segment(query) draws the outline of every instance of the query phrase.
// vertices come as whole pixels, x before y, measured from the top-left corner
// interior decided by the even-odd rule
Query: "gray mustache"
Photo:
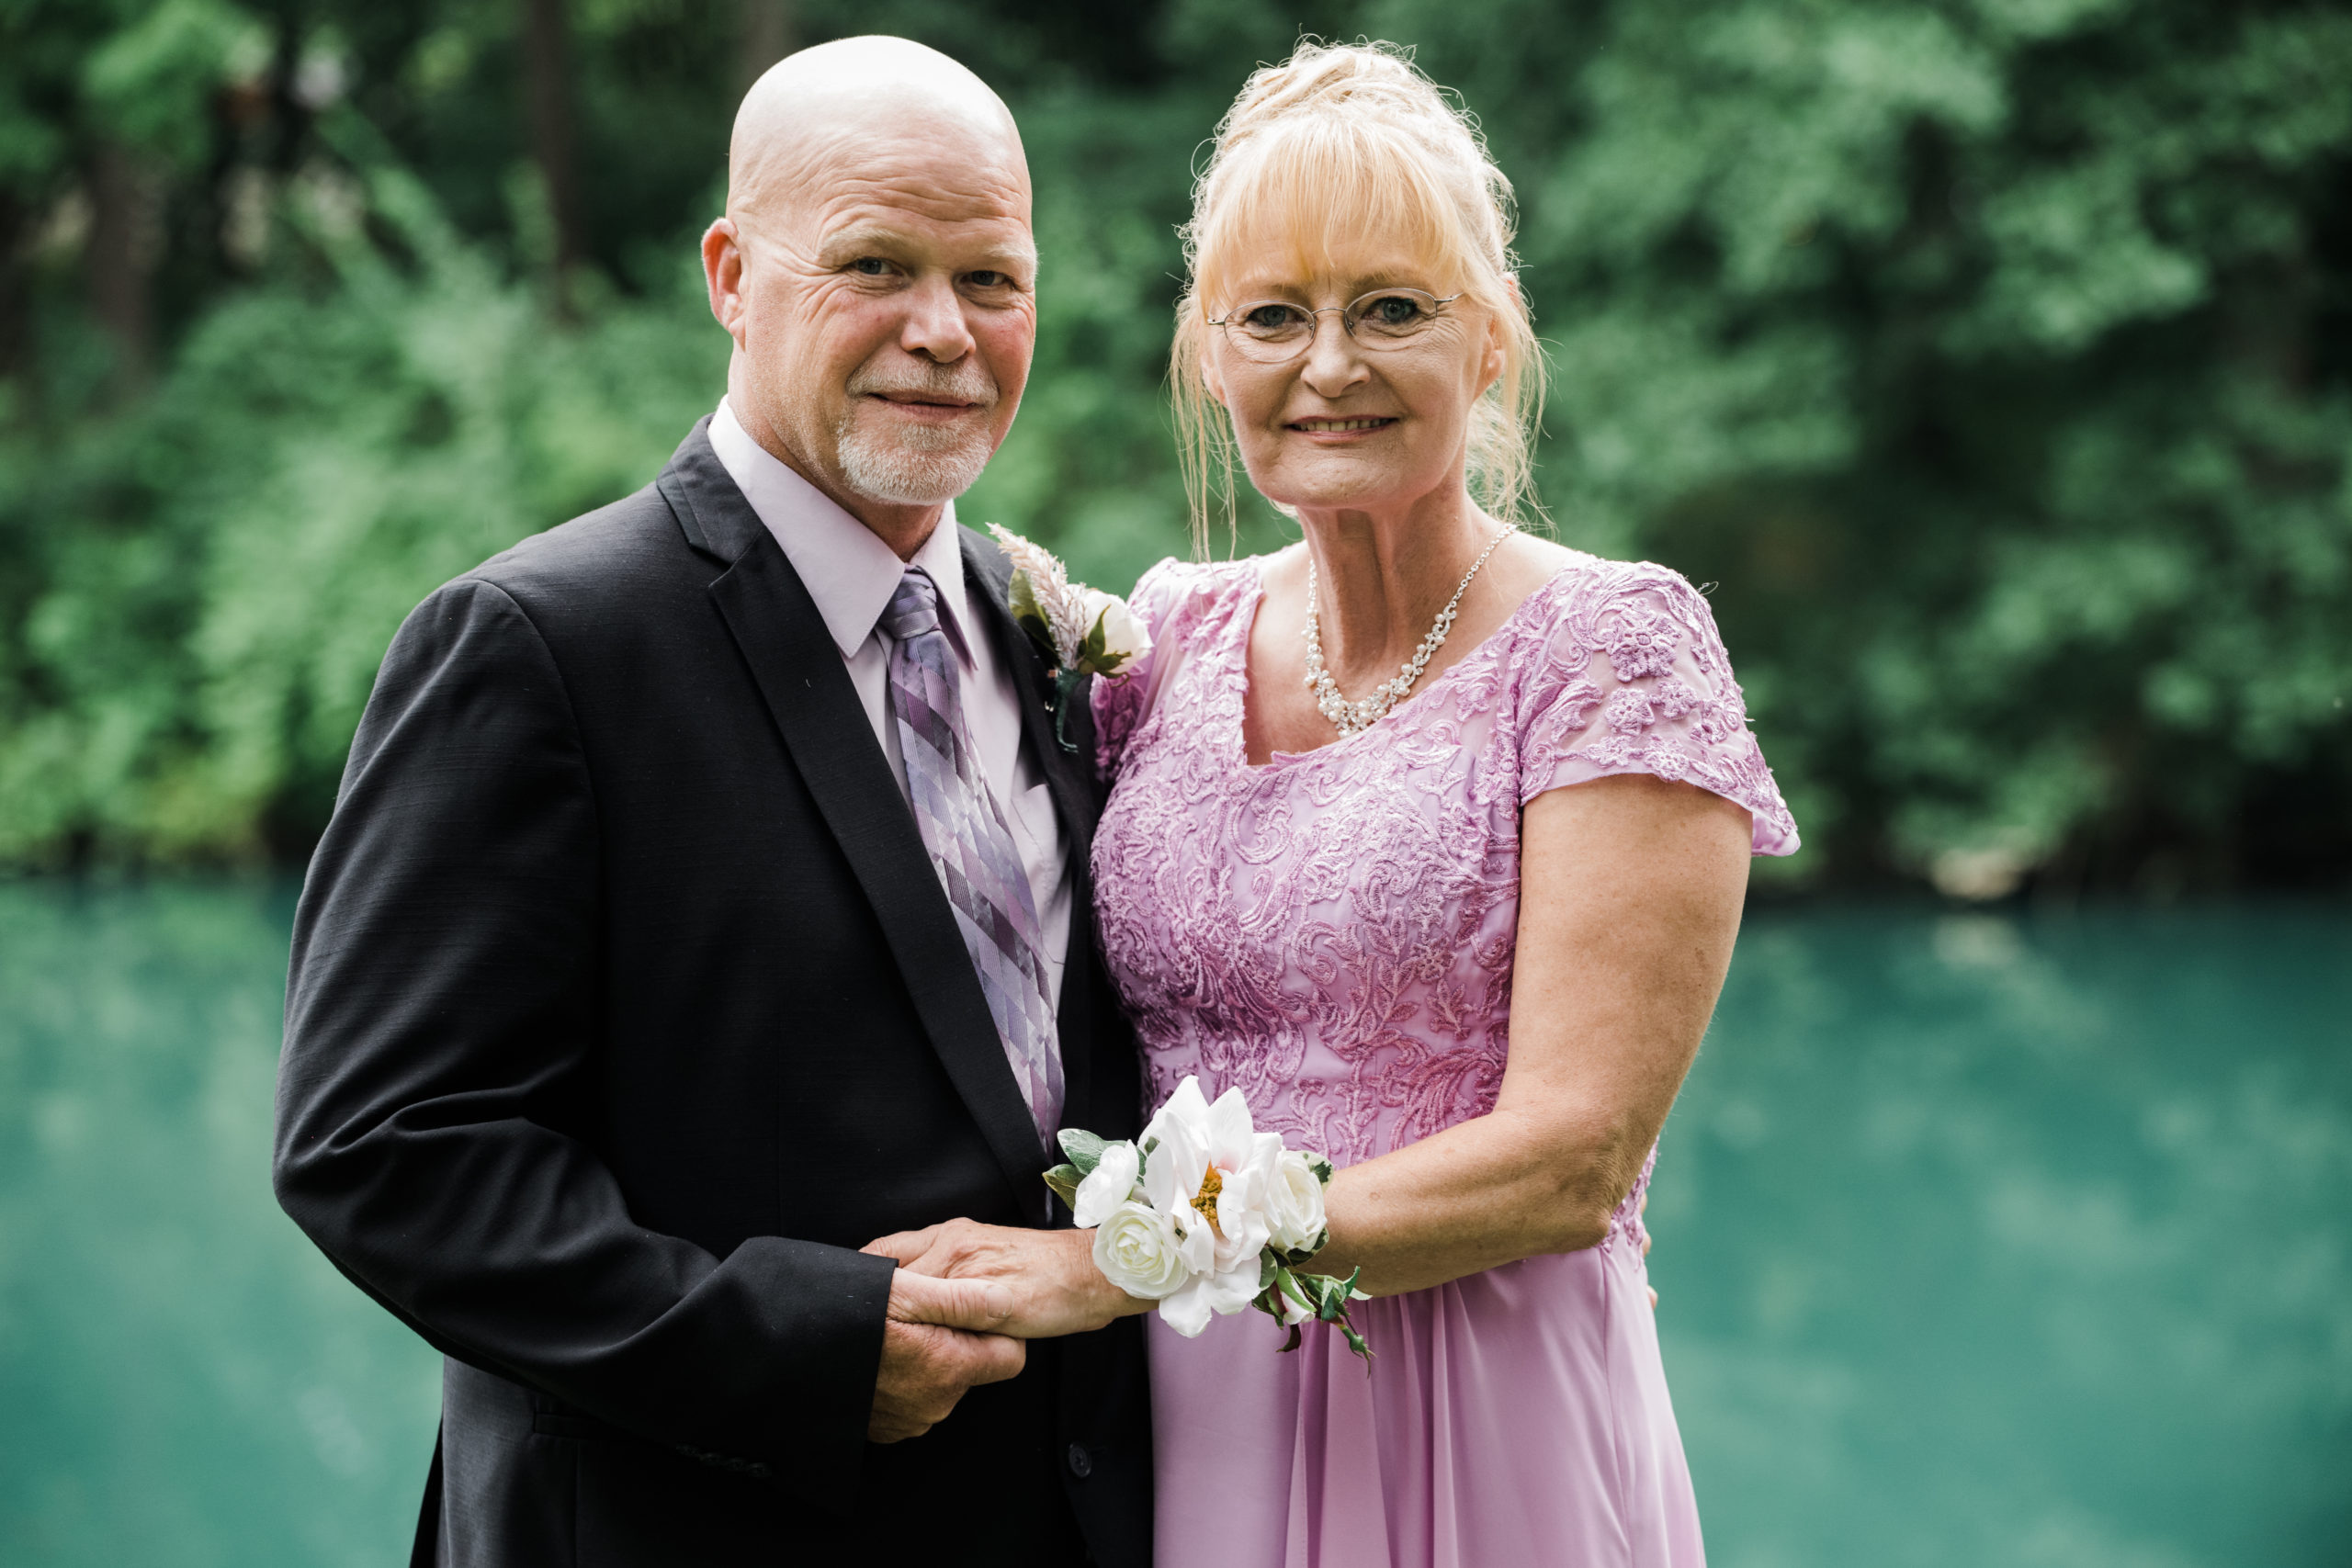
[[[974,403],[984,407],[992,405],[998,395],[994,382],[983,373],[949,372],[929,378],[876,377],[862,376],[852,378],[847,389],[854,395],[925,396]]]

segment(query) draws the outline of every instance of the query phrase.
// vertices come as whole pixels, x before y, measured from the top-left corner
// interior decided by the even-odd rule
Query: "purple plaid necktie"
[[[937,616],[937,588],[923,568],[910,567],[880,619],[880,629],[895,642],[888,665],[892,704],[912,805],[920,834],[946,893],[1015,1077],[1042,1136],[1049,1145],[1059,1123],[1064,1088],[1035,896],[1003,812],[987,788],[963,714],[957,657]]]

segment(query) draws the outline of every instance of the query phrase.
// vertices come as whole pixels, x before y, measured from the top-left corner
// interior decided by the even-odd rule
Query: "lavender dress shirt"
[[[944,510],[938,525],[910,560],[903,561],[868,528],[750,437],[722,397],[707,432],[718,459],[786,556],[825,622],[902,793],[908,788],[904,761],[888,708],[888,667],[893,642],[877,625],[909,565],[922,565],[937,586],[940,620],[964,667],[964,712],[988,788],[1001,807],[1031,885],[1039,917],[1050,1003],[1057,1005],[1072,915],[1069,857],[1042,772],[1023,749],[1017,690],[972,616],[952,501]]]

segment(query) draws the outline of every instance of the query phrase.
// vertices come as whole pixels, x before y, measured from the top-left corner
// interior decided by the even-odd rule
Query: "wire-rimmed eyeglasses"
[[[1279,364],[1303,353],[1315,337],[1317,319],[1323,313],[1339,313],[1344,329],[1361,348],[1376,351],[1407,347],[1423,335],[1446,306],[1463,296],[1437,297],[1419,288],[1390,287],[1369,291],[1343,307],[1311,308],[1292,300],[1270,299],[1242,305],[1206,323],[1220,328],[1238,352],[1258,363]]]

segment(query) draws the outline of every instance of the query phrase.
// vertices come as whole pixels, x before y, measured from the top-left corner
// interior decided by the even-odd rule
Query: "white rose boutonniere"
[[[1031,637],[1051,665],[1056,687],[1052,701],[1057,741],[1069,752],[1078,750],[1064,729],[1067,712],[1072,696],[1089,675],[1123,680],[1129,666],[1151,650],[1150,638],[1124,599],[1070,581],[1062,563],[1046,550],[997,525],[989,525],[989,532],[1007,553],[1014,568],[1008,590],[1008,606],[1015,621]]]
[[[1084,1130],[1066,1129],[1058,1136],[1069,1161],[1046,1173],[1047,1184],[1072,1207],[1079,1227],[1095,1227],[1094,1261],[1108,1279],[1133,1296],[1158,1302],[1161,1318],[1187,1337],[1201,1334],[1211,1318],[1256,1306],[1290,1331],[1283,1350],[1298,1347],[1301,1325],[1311,1318],[1334,1325],[1356,1353],[1368,1359],[1372,1351],[1348,1318],[1348,1303],[1365,1298],[1356,1285],[1359,1270],[1343,1280],[1299,1270],[1328,1241],[1323,1191],[1333,1168],[1321,1156],[1285,1148],[1278,1134],[1255,1131],[1246,1100],[1237,1088],[1210,1104],[1193,1077],[1187,1077],[1135,1141],[1106,1141]]]

